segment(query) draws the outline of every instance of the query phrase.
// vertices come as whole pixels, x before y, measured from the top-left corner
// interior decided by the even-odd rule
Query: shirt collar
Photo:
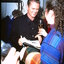
[[[27,22],[31,22],[31,21],[28,17],[26,13]]]

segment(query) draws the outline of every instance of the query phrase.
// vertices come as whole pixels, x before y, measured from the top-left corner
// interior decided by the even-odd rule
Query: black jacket
[[[21,16],[15,19],[12,24],[12,28],[10,36],[10,40],[12,43],[14,47],[16,47],[17,50],[19,50],[23,47],[19,46],[18,41],[18,40],[22,34],[22,37],[25,37],[30,40],[37,40],[33,37],[38,33],[38,21],[41,19],[36,16],[34,20],[35,21],[31,21],[27,16],[27,14],[22,16]],[[43,27],[46,31],[47,29],[47,27],[45,21],[43,21]]]

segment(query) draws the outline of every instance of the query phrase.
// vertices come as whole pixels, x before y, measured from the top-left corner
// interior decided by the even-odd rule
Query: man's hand
[[[21,47],[23,45],[22,40],[23,39],[19,38],[18,43]]]

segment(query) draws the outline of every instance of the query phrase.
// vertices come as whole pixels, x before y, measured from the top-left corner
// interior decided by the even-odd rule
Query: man
[[[27,5],[27,14],[24,15],[17,18],[13,21],[12,28],[10,36],[10,40],[12,43],[15,48],[16,46],[16,49],[20,51],[22,47],[23,43],[22,45],[22,41],[20,37],[20,36],[24,37],[30,40],[39,40],[39,43],[41,43],[43,38],[40,36],[37,38],[35,38],[36,34],[38,34],[38,21],[41,19],[38,17],[37,16],[39,10],[40,4],[39,0],[28,0]],[[47,29],[46,24],[42,19],[43,23],[43,27],[46,31]],[[32,46],[32,48],[33,48],[33,47]],[[32,51],[33,51],[33,50],[32,49]]]

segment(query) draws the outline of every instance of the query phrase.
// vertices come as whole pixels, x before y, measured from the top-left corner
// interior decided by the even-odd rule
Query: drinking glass
[[[39,20],[38,24],[38,28],[43,28],[43,24],[42,20]]]

